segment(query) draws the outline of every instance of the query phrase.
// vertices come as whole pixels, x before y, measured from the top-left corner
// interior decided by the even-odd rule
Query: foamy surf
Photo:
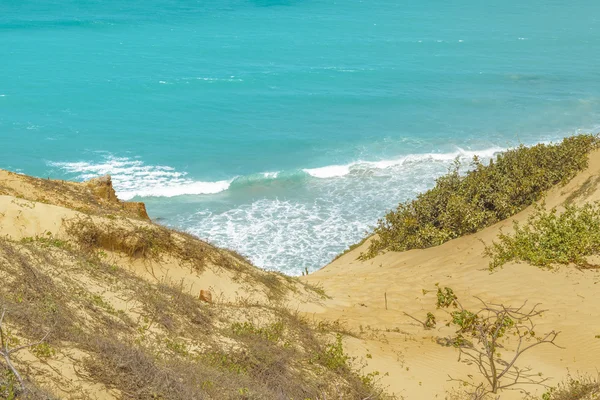
[[[303,171],[316,178],[329,178],[345,176],[350,172],[350,168],[355,164],[341,165],[337,165],[327,166],[319,168],[307,169],[303,169]]]
[[[169,166],[159,166],[145,165],[142,161],[125,158],[107,156],[104,161],[98,163],[88,162],[49,162],[51,166],[58,167],[71,174],[75,174],[75,179],[86,180],[101,175],[109,174],[112,178],[113,184],[119,198],[129,200],[137,196],[142,197],[172,197],[184,195],[191,195],[214,194],[227,190],[234,179],[211,182],[196,181],[186,178],[187,172],[180,172]]]
[[[489,149],[475,150],[465,150],[459,147],[456,152],[442,153],[434,153],[412,154],[395,159],[376,161],[357,161],[343,165],[334,165],[317,168],[303,169],[303,171],[313,177],[323,179],[342,177],[347,175],[355,171],[363,171],[367,169],[384,170],[410,163],[433,162],[445,162],[452,161],[458,158],[461,162],[470,161],[475,155],[484,160],[494,157],[494,155],[506,150],[506,148],[498,147],[487,148]]]
[[[124,200],[129,200],[135,197],[173,197],[187,195],[208,195],[220,193],[234,188],[239,189],[249,186],[280,180],[300,179],[305,175],[318,179],[336,179],[368,173],[383,176],[404,173],[407,167],[415,168],[417,164],[448,164],[458,158],[462,163],[467,163],[476,155],[486,161],[506,148],[494,147],[480,150],[466,150],[458,148],[455,152],[412,154],[390,160],[370,161],[357,161],[343,165],[332,165],[316,168],[309,168],[293,171],[274,171],[235,177],[229,179],[216,181],[199,181],[188,178],[187,172],[181,172],[170,166],[146,165],[143,161],[121,157],[106,156],[104,160],[96,163],[87,161],[75,162],[49,162],[51,166],[57,167],[72,175],[74,179],[85,180],[101,175],[110,174],[119,197]]]
[[[198,181],[173,185],[156,185],[143,189],[139,189],[131,191],[118,191],[119,197],[125,200],[129,200],[137,196],[142,197],[172,197],[184,195],[193,195],[214,194],[222,192],[228,189],[232,181],[228,180],[229,181],[205,182],[200,182]]]
[[[386,211],[430,188],[438,177],[446,172],[457,157],[466,168],[476,154],[484,163],[505,148],[494,147],[475,150],[458,148],[451,152],[410,154],[387,160],[363,161],[313,168],[255,173],[212,182],[194,180],[189,175],[170,166],[145,164],[142,160],[107,156],[98,162],[56,162],[50,164],[70,174],[69,178],[82,180],[105,174],[111,174],[118,196],[125,201],[134,198],[158,198],[151,203],[153,216],[165,218],[166,222],[187,230],[217,245],[235,249],[249,258],[258,266],[297,275],[306,268],[312,270],[325,264],[348,245],[361,239]],[[190,195],[175,219],[168,214],[170,197]],[[229,191],[231,196],[212,196]]]

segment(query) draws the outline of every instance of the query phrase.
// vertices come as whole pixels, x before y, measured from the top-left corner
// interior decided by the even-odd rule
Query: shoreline
[[[445,314],[434,305],[436,285],[451,288],[465,307],[475,307],[475,296],[503,304],[540,303],[549,310],[539,319],[536,332],[561,331],[557,342],[563,349],[545,347],[524,360],[537,371],[553,379],[552,386],[564,379],[570,370],[593,375],[600,352],[600,311],[595,302],[600,270],[579,270],[567,265],[550,271],[524,263],[511,262],[493,273],[488,272],[485,246],[495,240],[500,232],[511,233],[514,220],[523,223],[534,210],[532,205],[510,218],[438,246],[401,252],[388,251],[365,261],[356,257],[368,247],[368,240],[317,271],[296,279],[261,270],[251,265],[240,255],[148,221],[116,198],[109,179],[103,178],[87,183],[43,180],[0,170],[0,231],[5,238],[0,241],[0,262],[20,259],[5,254],[20,254],[24,257],[32,251],[39,251],[51,258],[32,259],[30,263],[38,275],[47,274],[56,285],[78,285],[76,289],[62,290],[71,301],[82,302],[80,308],[109,319],[91,319],[96,323],[130,315],[138,317],[138,308],[170,292],[162,307],[169,307],[168,317],[190,321],[185,312],[196,309],[216,314],[227,321],[224,328],[204,320],[205,332],[194,324],[184,333],[162,327],[145,338],[151,347],[174,357],[188,357],[196,346],[187,343],[205,343],[223,335],[237,343],[255,335],[284,335],[275,323],[284,317],[286,329],[297,329],[300,323],[286,313],[290,310],[311,323],[292,335],[324,335],[324,346],[341,346],[343,353],[361,362],[360,376],[373,378],[389,392],[411,399],[443,397],[454,387],[447,380],[446,372],[450,371],[460,377],[475,373],[471,366],[457,362],[457,349],[439,344],[454,331],[444,325],[426,331],[405,314],[420,318],[429,311],[441,321]],[[578,205],[600,200],[600,186],[591,184],[600,176],[600,149],[589,156],[590,165],[564,186],[555,186],[544,196],[545,208],[559,206],[573,198]],[[70,368],[85,368],[80,358],[65,360],[63,352],[81,351],[102,354],[82,340],[70,338],[75,347],[66,347],[61,340],[51,342],[56,353],[46,360],[57,372]],[[136,306],[126,301],[122,284],[137,294],[152,288],[169,291],[136,301]],[[115,398],[99,384],[73,378],[89,391]],[[10,294],[0,291],[0,299],[12,306],[31,307],[37,299],[16,304]],[[47,374],[65,387],[70,387],[64,376],[48,370]],[[38,365],[35,357],[19,360],[19,365]],[[13,273],[13,265],[4,263],[0,273]],[[93,359],[102,365],[104,357],[96,354]],[[85,278],[72,281],[73,271]],[[521,397],[502,393],[509,400]],[[276,345],[278,354],[287,347]],[[82,265],[95,265],[92,269],[83,269]],[[89,293],[81,298],[72,293]],[[233,355],[234,348],[222,351]],[[191,341],[180,341],[182,334]],[[539,282],[535,285],[523,285],[527,282]],[[350,374],[342,379],[355,379]]]

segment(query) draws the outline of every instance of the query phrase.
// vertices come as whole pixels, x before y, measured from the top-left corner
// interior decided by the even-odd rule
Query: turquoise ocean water
[[[0,167],[45,177],[79,180],[110,172],[121,198],[145,201],[152,217],[248,255],[259,266],[295,274],[320,267],[348,245],[358,241],[385,211],[431,186],[457,155],[465,160],[475,154],[487,157],[511,145],[555,140],[580,131],[596,132],[600,122],[600,3],[596,0],[460,1],[221,0],[213,1],[169,0],[0,0]]]

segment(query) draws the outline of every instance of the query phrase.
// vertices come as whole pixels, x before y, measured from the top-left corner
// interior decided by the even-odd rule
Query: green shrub
[[[477,157],[473,159],[470,170],[463,175],[460,172],[460,164],[457,160],[448,174],[438,179],[434,188],[418,196],[415,200],[403,203],[380,220],[373,233],[377,235],[371,242],[368,251],[360,256],[361,260],[371,258],[385,250],[398,251],[435,246],[457,237],[474,232],[511,216],[540,199],[542,194],[554,185],[567,182],[588,165],[588,153],[600,145],[600,137],[593,135],[580,135],[567,138],[558,144],[540,144],[530,147],[520,146],[499,155],[486,166]]]
[[[342,335],[337,333],[335,342],[328,344],[324,350],[324,351],[317,355],[316,360],[331,371],[346,371],[350,369],[349,365],[350,357],[344,352],[342,339]]]
[[[537,266],[548,266],[552,264],[566,264],[573,263],[581,267],[590,267],[585,257],[596,254],[600,254],[600,203],[586,204],[582,206],[568,205],[563,213],[558,213],[556,209],[546,211],[538,207],[523,226],[515,221],[513,234],[499,234],[499,241],[486,248],[486,255],[492,257],[489,267],[493,270],[511,261],[524,261]]]

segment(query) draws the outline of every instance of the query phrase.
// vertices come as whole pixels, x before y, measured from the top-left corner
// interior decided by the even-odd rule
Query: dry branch
[[[22,377],[12,362],[11,355],[21,350],[37,346],[45,341],[50,333],[49,330],[39,341],[9,349],[8,339],[4,333],[3,324],[7,309],[4,306],[0,315],[0,356],[2,356],[9,370],[18,382],[20,392],[25,392],[26,388]]]
[[[458,340],[462,339],[463,335],[469,336],[474,342],[467,346],[459,346],[459,361],[475,364],[487,383],[487,388],[462,379],[449,379],[473,387],[475,397],[498,393],[503,390],[523,390],[520,385],[543,385],[548,379],[531,372],[531,368],[521,368],[515,365],[519,359],[526,351],[543,344],[550,344],[559,348],[555,341],[560,332],[552,331],[542,336],[536,337],[534,318],[541,315],[545,310],[539,310],[539,303],[529,308],[526,301],[518,307],[512,307],[501,304],[489,303],[477,297],[482,305],[479,311],[472,313],[466,310],[457,302],[459,310],[452,312],[453,323],[459,327],[457,334]],[[516,347],[512,352],[502,345],[502,339],[509,334],[517,339]],[[513,354],[507,359],[501,357],[499,349]]]

